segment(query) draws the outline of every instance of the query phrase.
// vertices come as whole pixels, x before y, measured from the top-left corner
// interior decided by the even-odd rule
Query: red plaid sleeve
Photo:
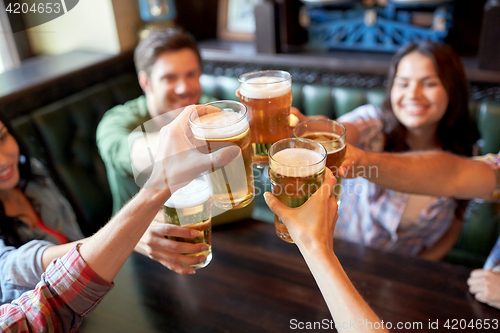
[[[98,276],[85,262],[78,252],[79,244],[64,256],[53,261],[49,266],[34,290],[25,293],[11,303],[2,305],[0,309],[0,332],[30,332],[34,331],[65,332],[74,332],[80,324],[83,316],[89,313],[101,300],[113,286]]]

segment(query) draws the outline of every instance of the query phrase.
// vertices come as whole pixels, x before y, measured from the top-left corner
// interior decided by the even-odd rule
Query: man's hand
[[[490,270],[481,269],[477,269],[472,271],[467,283],[469,286],[469,290],[475,297],[479,302],[485,303],[493,307],[500,309],[500,273],[496,273]]]
[[[322,186],[301,206],[297,208],[289,208],[278,200],[275,196],[267,191],[264,195],[267,204],[272,211],[279,216],[282,221],[287,227],[293,241],[299,246],[307,248],[314,246],[326,246],[326,248],[333,251],[333,234],[336,222],[338,217],[337,212],[338,207],[334,195],[334,187],[336,180],[329,168],[325,168],[325,180]]]
[[[307,116],[300,112],[297,108],[293,107],[291,107],[291,111],[290,118],[289,123],[290,121],[290,127],[294,127],[298,125],[299,123],[310,120],[327,119],[329,119],[325,116],[321,115],[311,116]]]
[[[199,236],[199,231],[169,224],[153,221],[136,246],[134,250],[146,256],[159,262],[167,268],[180,274],[194,274],[195,270],[190,267],[185,267],[181,265],[194,265],[202,262],[206,260],[206,255],[192,256],[187,256],[182,254],[193,253],[197,253],[203,251],[208,250],[208,245],[203,243],[193,244],[166,239],[165,236],[170,236],[186,238],[193,238]]]
[[[354,146],[348,143],[346,145],[346,154],[343,162],[339,168],[338,174],[343,178],[352,178],[361,177],[365,175],[369,171],[368,168],[369,168],[368,161],[369,153]]]

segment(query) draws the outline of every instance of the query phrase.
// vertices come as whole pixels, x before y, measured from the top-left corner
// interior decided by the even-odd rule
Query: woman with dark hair
[[[68,242],[79,240],[84,237],[77,223],[75,215],[71,207],[55,186],[39,161],[29,158],[25,150],[14,136],[8,123],[0,119],[0,295],[0,304],[9,301],[19,296],[22,292],[32,289],[40,279],[41,274],[53,258],[65,254],[71,247]],[[66,244],[59,246],[52,246],[55,244]]]
[[[389,72],[387,92],[381,109],[371,105],[362,106],[337,119],[347,127],[347,142],[368,151],[379,152],[398,152],[432,150],[441,150],[464,156],[471,156],[474,144],[478,138],[476,126],[469,116],[467,82],[461,61],[454,51],[446,45],[427,41],[407,45],[394,55]],[[366,245],[435,260],[442,258],[454,244],[460,232],[465,203],[452,198],[405,194],[381,187],[362,178],[343,181],[341,202],[335,236]]]

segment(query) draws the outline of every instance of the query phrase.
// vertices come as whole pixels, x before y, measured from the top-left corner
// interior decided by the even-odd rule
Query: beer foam
[[[315,151],[303,148],[288,148],[274,154],[272,159],[280,164],[272,165],[273,171],[287,177],[308,177],[321,171],[324,167],[324,163],[320,163],[324,157],[319,153]]]
[[[181,209],[193,207],[202,204],[208,200],[209,200],[212,194],[210,186],[208,182],[198,179],[196,179],[187,185],[174,192],[164,205],[171,208]]]
[[[261,77],[252,78],[246,81],[241,83],[240,88],[240,94],[248,98],[263,99],[279,97],[288,93],[291,89],[291,81],[279,77],[265,76]]]
[[[211,139],[221,139],[233,137],[245,132],[249,128],[248,119],[241,119],[242,115],[235,112],[222,110],[222,112],[209,113],[198,118],[193,121],[196,126],[191,126],[191,129],[194,135],[200,138]]]

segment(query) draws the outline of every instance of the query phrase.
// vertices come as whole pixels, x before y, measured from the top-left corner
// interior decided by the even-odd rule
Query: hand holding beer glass
[[[252,153],[253,163],[258,167],[264,168],[268,163],[268,153],[272,144],[282,139],[289,138],[291,133],[290,132],[289,124],[290,110],[292,102],[291,75],[285,71],[273,70],[268,71],[260,71],[243,74],[239,77],[240,86],[239,90],[240,100],[248,109],[248,117],[251,131]]]
[[[269,177],[272,187],[272,192],[278,200],[289,207],[294,208],[298,207],[304,204],[312,194],[317,191],[323,183],[325,174],[325,165],[327,153],[325,148],[317,142],[307,139],[289,138],[277,142],[270,148],[269,155]],[[278,236],[286,242],[293,243],[286,227],[277,215],[274,215],[275,225],[275,229]]]
[[[313,140],[322,144],[327,151],[326,166],[332,171],[336,178],[337,182],[334,188],[334,194],[338,205],[340,205],[341,186],[342,180],[338,175],[338,170],[344,160],[346,153],[346,128],[341,124],[332,120],[320,119],[318,120],[311,120],[300,123],[294,128],[293,133],[296,138],[304,138]]]
[[[185,256],[193,256],[206,255],[206,260],[200,263],[186,266],[196,269],[204,267],[208,265],[212,259],[211,240],[211,222],[212,194],[210,184],[203,173],[187,185],[177,190],[172,195],[164,205],[163,212],[165,223],[181,226],[199,231],[199,236],[192,238],[185,238],[170,236],[165,236],[169,239],[176,241],[195,244],[204,243],[208,245],[208,250],[196,253],[186,253]]]
[[[243,104],[233,101],[216,101],[205,105],[197,106],[197,108],[207,108],[207,112],[199,117],[197,109],[193,111],[189,118],[191,130],[198,147],[205,147],[201,149],[203,153],[211,153],[225,147],[236,145],[241,149],[241,155],[224,167],[210,169],[210,179],[212,184],[214,205],[223,209],[237,209],[242,208],[250,204],[254,197],[254,189],[251,151],[250,134],[246,108]]]

